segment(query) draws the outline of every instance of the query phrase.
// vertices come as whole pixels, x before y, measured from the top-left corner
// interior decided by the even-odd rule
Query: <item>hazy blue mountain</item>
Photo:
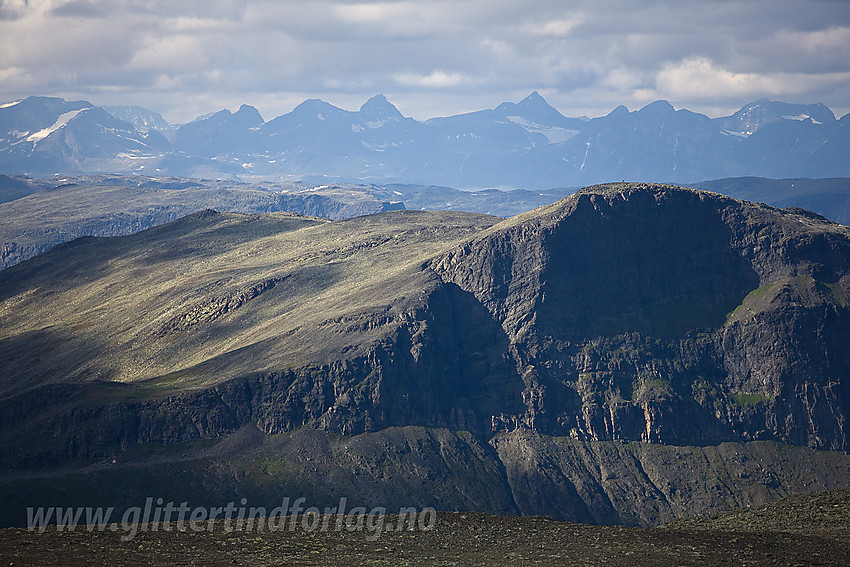
[[[226,174],[227,168],[209,160],[175,152],[166,137],[155,129],[139,130],[130,122],[118,119],[104,109],[85,101],[68,101],[52,97],[29,97],[19,102],[0,106],[0,172],[33,175],[49,175],[55,173],[113,172],[120,173],[157,173],[168,171],[187,176],[213,176]]]
[[[0,125],[6,126],[0,148],[0,169],[11,172],[79,172],[106,168],[128,171],[138,169],[137,165],[153,161],[170,148],[167,141],[158,133],[142,134],[129,123],[116,118],[102,109],[84,101],[67,102],[61,99],[42,97],[31,97],[15,105],[0,109]]]
[[[171,140],[175,149],[183,151],[191,155],[197,155],[211,158],[224,154],[234,154],[249,148],[256,148],[258,144],[257,140],[259,128],[264,122],[258,110],[250,105],[242,105],[236,113],[232,113],[228,110],[222,110],[210,116],[198,119],[179,127]]]
[[[831,110],[823,104],[791,104],[761,99],[745,106],[731,116],[714,119],[715,123],[728,132],[745,137],[754,134],[762,127],[773,122],[786,121],[810,121],[817,124],[832,124],[836,119]]]
[[[740,142],[737,147],[737,157],[744,166],[748,174],[768,177],[837,177],[844,176],[850,165],[850,114],[837,121],[818,123],[809,118],[802,121],[791,119],[776,121],[764,125],[753,134]]]
[[[635,112],[628,112],[623,106],[604,117],[590,120],[579,135],[564,143],[560,153],[571,167],[571,172],[582,184],[591,183],[606,176],[617,179],[671,179],[680,181],[704,179],[713,176],[730,176],[743,174],[742,170],[734,160],[732,146],[727,136],[718,130],[706,116],[683,109],[677,111],[666,101],[657,101]]]
[[[715,119],[658,100],[634,112],[621,105],[605,116],[591,119],[564,117],[536,91],[518,103],[507,102],[490,109],[421,122],[405,116],[381,94],[371,98],[357,111],[347,111],[315,98],[305,101],[288,113],[265,122],[256,108],[244,104],[235,114],[225,109],[160,134],[158,115],[139,107],[109,107],[122,121],[87,102],[38,97],[0,106],[0,173],[48,175],[54,173],[106,172],[159,174],[252,180],[334,179],[382,184],[405,183],[471,188],[503,187],[536,189],[579,186],[614,180],[663,181],[685,184],[706,179],[745,176],[788,178],[850,177],[850,116],[837,121],[831,110],[822,104],[803,105],[761,100],[750,103],[731,116]]]
[[[157,112],[138,106],[103,106],[102,108],[116,118],[131,123],[138,132],[148,132],[152,130],[163,131],[168,131],[171,125]]]
[[[70,119],[71,113],[95,106],[85,101],[66,101],[60,98],[33,96],[17,102],[0,105],[0,135],[4,148],[27,140],[47,136],[45,130],[57,123],[59,117],[64,116]]]

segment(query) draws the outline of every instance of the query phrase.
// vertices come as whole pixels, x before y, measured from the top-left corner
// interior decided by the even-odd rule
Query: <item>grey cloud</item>
[[[88,18],[101,18],[107,15],[107,11],[104,9],[103,4],[99,4],[86,0],[73,0],[60,4],[54,7],[51,11],[53,15],[61,17]]]
[[[0,0],[0,21],[6,20],[7,21],[12,21],[17,20],[24,16],[28,7],[28,0]]]
[[[119,18],[123,16],[143,14],[166,17],[189,17],[207,19],[241,20],[245,12],[248,0],[182,0],[178,2],[163,0],[70,0],[53,5],[49,13],[59,17],[92,18]]]
[[[238,101],[254,104],[268,117],[290,110],[299,97],[318,96],[352,104],[383,91],[407,113],[425,117],[491,106],[538,89],[564,113],[601,114],[622,103],[634,109],[656,98],[669,98],[674,105],[716,110],[738,108],[755,95],[806,102],[820,101],[849,111],[850,69],[850,2],[822,0],[680,1],[657,0],[637,4],[623,0],[530,0],[520,3],[508,0],[358,2],[354,1],[189,0],[177,3],[163,0],[71,0],[40,11],[22,2],[5,0],[0,13],[16,14],[16,20],[0,20],[0,97],[10,99],[28,94],[27,89],[88,96],[103,104],[136,93],[135,103],[157,100],[160,111],[185,113],[198,104],[198,115]],[[76,28],[62,23],[73,16]],[[747,82],[764,90],[746,88]]]

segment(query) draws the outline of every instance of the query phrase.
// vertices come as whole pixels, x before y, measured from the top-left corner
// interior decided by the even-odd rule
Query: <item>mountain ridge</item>
[[[433,184],[465,188],[499,187],[544,188],[585,185],[621,179],[688,183],[705,179],[737,176],[792,177],[850,176],[848,116],[837,121],[827,106],[782,103],[763,99],[747,105],[729,117],[712,118],[683,109],[675,110],[667,101],[656,101],[634,111],[619,106],[605,116],[589,119],[564,117],[536,91],[518,103],[505,102],[489,110],[419,121],[406,117],[382,95],[375,95],[355,111],[346,111],[318,99],[305,100],[291,112],[265,122],[254,108],[243,104],[236,113],[224,110],[182,125],[161,126],[155,113],[120,107],[113,111],[139,127],[107,124],[102,116],[76,136],[75,151],[69,152],[47,143],[85,117],[73,115],[66,126],[46,135],[44,140],[27,140],[35,132],[18,113],[40,114],[40,130],[57,121],[60,115],[86,103],[34,97],[0,107],[0,171],[33,175],[108,172],[159,174],[213,178],[289,180],[319,175],[381,183]]]
[[[779,210],[700,191],[627,184],[588,188],[557,203],[507,220],[471,214],[400,211],[330,223],[284,215],[261,216],[203,213],[129,237],[75,242],[1,272],[5,300],[17,305],[4,325],[9,362],[36,376],[160,383],[215,384],[245,376],[260,392],[282,379],[310,388],[310,372],[341,384],[374,367],[375,386],[397,382],[400,389],[387,398],[317,399],[305,390],[308,412],[268,423],[272,430],[287,429],[292,418],[346,432],[395,425],[455,426],[481,433],[519,423],[543,433],[593,439],[649,441],[683,444],[770,438],[823,449],[845,450],[843,391],[829,380],[849,363],[832,342],[814,357],[812,331],[838,337],[847,331],[847,299],[850,295],[850,229],[807,214]],[[63,256],[83,259],[97,249],[123,251],[136,250],[119,264],[146,266],[135,277],[149,278],[129,305],[157,289],[177,303],[149,307],[145,328],[118,330],[117,321],[85,305],[104,294],[100,287],[127,277],[122,270],[62,270],[30,296],[26,282],[59,268],[54,263]],[[194,262],[245,247],[250,258],[266,246],[287,247],[302,235],[316,241],[315,252],[302,257],[289,251],[272,265],[250,259],[234,281],[210,272],[202,282],[161,280],[189,258]],[[58,339],[62,330],[30,328],[48,311],[101,330],[96,338],[83,334],[39,360],[19,359],[26,351]],[[441,401],[430,411],[403,399],[409,383],[452,389],[444,380],[465,368],[469,384],[479,384],[482,399],[461,387],[454,402]],[[182,244],[165,250],[140,244],[176,230]],[[109,358],[77,358],[86,339],[99,342]],[[666,242],[685,218],[694,233],[659,247],[646,242]],[[233,341],[220,333],[236,324],[256,329]],[[65,294],[66,307],[39,298],[55,287],[56,301]],[[361,274],[358,287],[335,288],[353,274]],[[394,256],[393,269],[371,273],[390,256]],[[220,232],[236,239],[232,245],[208,237]],[[341,248],[323,242],[343,237],[353,243]],[[245,373],[252,355],[265,362]],[[669,427],[668,419],[702,426]],[[712,403],[724,407],[728,415],[714,416]],[[33,342],[25,351],[12,346],[18,341]],[[415,252],[403,247],[425,237]],[[355,358],[336,359],[341,348]],[[424,226],[432,226],[434,237],[421,234]],[[425,422],[404,421],[421,413]],[[753,398],[754,406],[735,402]],[[590,229],[592,242],[580,236]]]
[[[656,184],[619,183],[585,188],[563,200],[510,219],[456,212],[395,211],[337,221],[280,213],[249,215],[205,211],[128,237],[79,239],[0,272],[0,492],[13,503],[62,490],[89,503],[94,482],[99,495],[126,501],[128,485],[154,487],[164,467],[189,471],[178,486],[208,498],[251,493],[264,503],[280,496],[281,485],[301,494],[348,494],[362,501],[540,515],[591,522],[648,525],[687,515],[776,499],[786,494],[850,484],[847,436],[850,312],[850,228],[802,211],[780,209],[707,192]]]

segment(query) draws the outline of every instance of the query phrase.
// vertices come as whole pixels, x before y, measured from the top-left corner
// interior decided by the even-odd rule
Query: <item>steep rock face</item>
[[[787,495],[846,486],[850,481],[850,457],[842,453],[818,451],[770,442],[726,443],[711,447],[676,447],[639,443],[628,444],[549,437],[522,430],[499,434],[488,443],[467,432],[418,427],[391,428],[352,436],[341,436],[306,427],[290,433],[268,435],[249,425],[221,439],[166,446],[150,445],[111,454],[98,462],[87,462],[79,469],[44,470],[0,477],[0,495],[6,505],[0,511],[0,525],[21,525],[28,506],[114,506],[119,518],[126,506],[141,506],[148,495],[207,507],[247,498],[249,506],[279,507],[283,498],[306,497],[306,506],[334,507],[346,496],[347,506],[386,507],[389,513],[410,506],[420,509],[429,505],[441,510],[475,510],[495,514],[539,514],[563,520],[603,524],[653,525],[669,520],[765,503]]]
[[[498,434],[491,442],[505,467],[506,477],[518,509],[524,514],[541,514],[599,524],[649,525],[708,512],[748,506],[775,499],[777,493],[814,491],[840,485],[848,471],[845,454],[811,451],[770,442],[730,443],[704,447],[679,447],[642,443],[616,443],[597,441],[584,441],[542,436],[526,430]]]
[[[785,212],[708,193],[629,184],[588,188],[563,201],[501,223],[429,263],[442,277],[473,293],[501,324],[512,341],[512,353],[526,383],[526,411],[511,420],[540,431],[579,438],[703,444],[732,439],[776,439],[820,448],[847,449],[845,424],[850,393],[845,377],[850,374],[850,361],[842,345],[850,335],[850,317],[847,311],[850,258],[848,230],[809,213]]]

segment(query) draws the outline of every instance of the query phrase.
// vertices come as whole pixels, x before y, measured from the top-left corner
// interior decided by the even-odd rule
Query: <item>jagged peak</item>
[[[638,111],[640,113],[662,113],[666,114],[675,112],[675,108],[666,100],[657,100],[645,106]]]
[[[258,109],[250,105],[242,104],[236,113],[233,114],[233,117],[237,117],[242,120],[258,125],[262,124],[264,121]]]
[[[292,113],[310,112],[311,113],[320,111],[327,112],[344,112],[343,110],[323,100],[315,98],[311,98],[304,101],[298,105],[293,109]]]
[[[529,95],[519,103],[519,106],[527,107],[538,106],[542,106],[551,107],[542,95],[536,90]]]
[[[518,103],[509,102],[505,102],[501,104],[494,109],[495,114],[505,117],[513,115],[518,115],[526,117],[534,121],[541,121],[558,123],[566,119],[557,109],[551,106],[540,93],[536,90]]]
[[[403,118],[403,116],[397,108],[391,103],[387,99],[383,94],[376,94],[363,104],[360,109],[360,112],[371,116],[385,118]]]
[[[624,105],[619,105],[611,111],[605,118],[611,117],[615,117],[628,115],[630,112],[628,108]]]
[[[739,117],[754,114],[769,115],[773,115],[784,118],[788,115],[794,115],[795,112],[804,114],[820,122],[833,122],[836,118],[832,110],[826,105],[822,103],[802,104],[779,101],[774,101],[766,98],[762,98],[745,105],[730,117]]]

